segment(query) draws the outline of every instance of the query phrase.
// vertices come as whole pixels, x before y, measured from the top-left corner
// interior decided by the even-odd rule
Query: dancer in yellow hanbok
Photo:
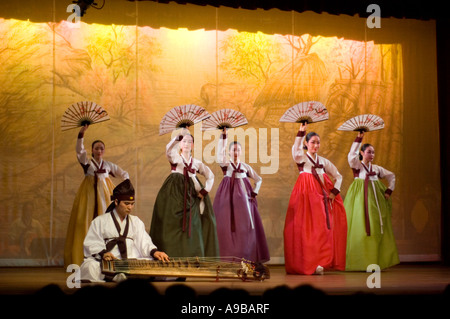
[[[115,186],[109,177],[112,176],[123,180],[129,179],[128,173],[115,164],[108,161],[103,160],[105,145],[102,141],[97,140],[92,143],[92,158],[89,158],[86,150],[84,147],[84,135],[89,126],[87,124],[80,129],[77,140],[76,147],[77,158],[83,169],[85,177],[77,192],[73,205],[67,232],[64,254],[64,262],[66,267],[71,264],[81,265],[84,259],[83,246],[83,242],[89,228],[91,221],[96,217],[104,213],[111,201],[111,196]]]

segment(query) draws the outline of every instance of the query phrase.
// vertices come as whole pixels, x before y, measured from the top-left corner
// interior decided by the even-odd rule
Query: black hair
[[[309,132],[306,136],[306,142],[309,142],[310,139],[315,136],[320,137],[319,134],[318,134],[315,132]],[[306,151],[307,149],[306,145],[305,144],[303,147]]]
[[[368,147],[372,147],[374,146],[368,143],[366,143],[362,145],[361,150],[363,153]],[[360,152],[359,154],[359,160],[362,160],[363,158]]]

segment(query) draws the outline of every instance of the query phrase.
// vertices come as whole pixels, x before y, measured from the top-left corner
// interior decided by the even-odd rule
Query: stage
[[[280,286],[285,286],[293,288],[303,285],[309,285],[330,295],[348,295],[358,293],[368,293],[380,295],[417,294],[442,294],[450,283],[450,268],[436,264],[413,264],[405,263],[380,272],[380,288],[367,288],[367,281],[371,273],[361,272],[349,272],[327,271],[322,275],[305,276],[301,275],[286,275],[283,265],[269,265],[270,273],[270,278],[263,281],[247,281],[224,279],[217,281],[213,279],[201,279],[189,278],[183,283],[195,290],[198,295],[207,295],[219,288],[242,289],[254,296],[259,296],[268,290]],[[86,286],[91,286],[95,284],[81,284],[79,288],[69,288],[66,282],[71,273],[67,272],[61,267],[11,268],[0,268],[0,295],[21,295],[34,294],[46,286],[52,284],[59,286],[64,293],[71,294]],[[169,281],[152,283],[160,294],[164,294],[167,288],[181,282]],[[107,287],[114,287],[116,283],[101,283]]]
[[[298,306],[296,303],[306,302],[309,306],[319,301],[336,301],[341,305],[354,305],[354,301],[372,304],[375,300],[378,308],[388,305],[398,305],[397,310],[414,314],[418,311],[435,312],[450,301],[450,268],[439,264],[431,263],[420,264],[414,263],[404,263],[380,272],[378,278],[380,287],[369,288],[372,273],[360,272],[344,272],[330,271],[320,275],[305,276],[301,275],[286,275],[283,265],[269,265],[270,278],[263,281],[247,281],[224,279],[198,279],[188,278],[185,282],[167,281],[148,282],[128,280],[120,283],[81,284],[79,288],[69,288],[66,281],[71,274],[61,267],[37,268],[0,268],[0,295],[2,301],[8,296],[21,301],[23,296],[29,300],[42,300],[41,296],[46,300],[61,300],[56,297],[70,298],[77,295],[78,300],[99,300],[100,296],[118,295],[132,303],[137,300],[135,296],[150,300],[171,300],[170,311],[174,314],[182,314],[182,310],[195,311],[192,305],[203,302],[214,295],[214,302],[243,303],[258,305],[266,304],[271,310],[267,313],[258,313],[266,316],[278,314],[282,311],[289,311]],[[323,311],[333,311],[329,307]]]

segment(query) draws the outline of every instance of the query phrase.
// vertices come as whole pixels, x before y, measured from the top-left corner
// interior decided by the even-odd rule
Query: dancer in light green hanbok
[[[347,216],[348,230],[346,260],[346,271],[366,271],[369,265],[376,264],[382,269],[390,267],[399,263],[398,253],[391,222],[392,204],[390,197],[395,187],[395,174],[381,167],[372,164],[375,153],[374,147],[368,143],[361,146],[364,133],[360,132],[354,142],[348,155],[348,161],[355,178],[347,192],[344,203]],[[387,188],[379,179],[384,178],[389,183]]]

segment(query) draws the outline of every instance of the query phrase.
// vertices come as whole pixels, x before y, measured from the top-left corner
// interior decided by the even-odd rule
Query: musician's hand
[[[160,251],[156,251],[153,255],[154,258],[159,260],[162,261],[167,261],[168,263],[169,259],[169,256],[164,252]]]
[[[107,261],[118,259],[110,252],[106,252],[103,256],[103,259]]]

